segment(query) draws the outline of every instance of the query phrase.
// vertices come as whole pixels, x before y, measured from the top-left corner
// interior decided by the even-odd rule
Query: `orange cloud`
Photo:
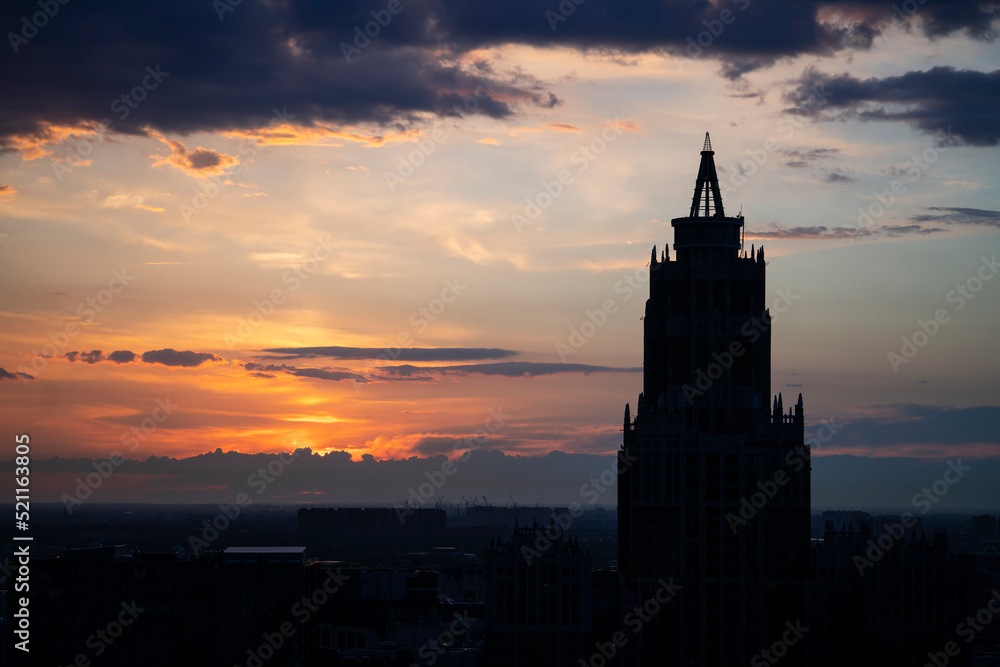
[[[149,134],[163,143],[170,148],[170,154],[165,156],[159,155],[149,156],[154,159],[154,166],[168,165],[180,169],[190,176],[198,178],[206,178],[224,173],[230,167],[239,164],[239,158],[217,151],[200,147],[190,150],[186,148],[182,142],[168,139],[155,130],[148,130]]]
[[[164,209],[160,207],[144,204],[142,196],[123,194],[110,195],[99,205],[103,208],[112,208],[116,209],[127,208],[132,208],[156,212],[162,212]]]
[[[546,129],[563,132],[568,132],[579,133],[581,132],[580,128],[572,125],[560,123],[545,123],[544,126]]]
[[[11,201],[15,198],[18,191],[12,186],[7,185],[0,185],[0,201]]]
[[[350,128],[337,128],[332,125],[318,123],[310,127],[287,124],[251,129],[235,130],[221,133],[225,137],[253,140],[258,146],[287,145],[328,146],[339,146],[338,140],[352,141],[376,147],[391,143],[417,141],[422,135],[421,130],[394,131],[379,135],[369,134]]]
[[[641,132],[641,125],[633,119],[627,119],[623,120],[608,121],[606,124],[622,131],[635,132]]]
[[[500,145],[499,141],[491,137],[489,137],[478,140],[477,143],[491,145]]]
[[[103,140],[103,136],[107,131],[107,127],[100,122],[80,122],[75,125],[62,125],[42,124],[33,132],[7,137],[4,141],[4,147],[11,149],[21,154],[22,160],[28,161],[45,157],[52,155],[52,151],[47,148],[56,145],[67,139],[89,135],[96,135],[99,139],[90,142],[87,152]],[[86,166],[89,161],[84,164],[79,162],[79,156],[73,155],[80,166]]]

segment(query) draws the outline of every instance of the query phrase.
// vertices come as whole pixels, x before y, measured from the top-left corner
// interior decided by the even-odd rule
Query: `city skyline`
[[[207,29],[248,49],[270,19],[284,27],[264,40],[272,61],[254,64],[249,79],[233,78],[232,60],[213,50],[217,72],[204,73],[176,50],[124,51],[112,71],[92,47],[66,72],[43,68],[68,43],[87,43],[70,14],[103,11],[68,5],[5,54],[10,98],[0,130],[0,254],[5,265],[2,421],[32,435],[40,481],[36,500],[58,501],[90,463],[39,459],[105,458],[115,451],[144,462],[116,472],[91,502],[224,496],[242,482],[226,477],[226,452],[273,453],[309,448],[346,478],[390,458],[400,463],[368,478],[402,498],[447,456],[457,458],[482,428],[489,437],[443,492],[452,502],[487,483],[501,488],[545,460],[549,476],[508,492],[528,504],[556,487],[571,500],[587,477],[605,469],[621,443],[621,405],[641,388],[642,322],[650,247],[674,243],[668,220],[684,213],[702,135],[712,132],[727,211],[746,215],[746,247],[766,245],[774,327],[772,388],[789,404],[806,393],[807,438],[828,434],[814,460],[814,506],[907,507],[958,458],[972,470],[933,510],[989,509],[1000,460],[992,427],[1000,416],[996,231],[1000,217],[995,100],[997,48],[991,14],[923,5],[914,11],[808,4],[780,15],[781,28],[796,28],[799,41],[762,31],[771,13],[745,2],[705,4],[659,38],[635,29],[647,19],[591,1],[564,15],[558,4],[516,17],[531,31],[489,26],[488,13],[451,16],[440,43],[415,30],[439,11],[424,4],[336,11],[327,16],[282,15],[280,9],[201,7],[193,18],[170,14],[164,23],[182,32]],[[292,466],[274,500],[296,504],[328,489]],[[121,31],[151,29],[140,9],[114,18]],[[244,92],[240,102],[219,103],[207,92],[224,83]],[[89,89],[68,83],[76,66],[90,73]],[[355,33],[373,20],[378,28],[365,46]],[[485,425],[498,410],[507,417],[494,432]],[[21,26],[21,14],[6,10],[4,25]],[[326,66],[327,80],[308,73],[317,62]],[[326,30],[322,44],[308,21]]]

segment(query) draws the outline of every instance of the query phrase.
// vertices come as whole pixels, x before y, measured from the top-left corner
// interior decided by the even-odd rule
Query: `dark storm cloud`
[[[404,365],[379,368],[381,372],[387,375],[409,376],[416,374],[438,373],[467,375],[473,373],[486,375],[515,377],[549,375],[558,373],[579,372],[586,374],[594,372],[641,372],[642,368],[623,368],[567,363],[505,362],[496,363],[427,367]]]
[[[0,138],[43,132],[45,124],[68,125],[108,118],[120,132],[139,133],[146,127],[180,133],[266,126],[275,108],[287,108],[300,124],[373,122],[386,125],[409,122],[417,111],[448,115],[483,83],[486,91],[469,112],[507,118],[523,105],[553,106],[559,99],[529,76],[458,58],[471,50],[506,43],[567,47],[613,54],[653,51],[719,59],[723,75],[733,80],[782,58],[804,54],[827,55],[846,49],[867,49],[891,20],[891,6],[883,2],[817,2],[805,0],[651,1],[588,0],[566,15],[557,0],[515,0],[498,4],[468,0],[407,0],[398,14],[388,15],[380,1],[244,3],[220,13],[229,4],[194,0],[165,3],[104,2],[60,4],[58,13],[39,29],[21,22],[40,10],[35,0],[3,3],[0,18],[8,43],[0,70]],[[992,3],[964,0],[920,7],[910,24],[935,37],[962,31],[986,40],[999,11]],[[384,27],[373,22],[372,11],[381,12]],[[376,37],[357,36],[367,27]]]
[[[142,360],[144,362],[176,367],[196,367],[204,363],[211,361],[220,361],[222,358],[210,353],[201,353],[190,351],[179,351],[168,348],[167,349],[150,351],[143,353]]]
[[[500,359],[516,355],[515,351],[493,348],[374,348],[327,346],[321,347],[273,348],[263,351],[287,356],[285,358],[310,357],[325,357],[349,360],[378,359],[386,360],[431,362],[436,361],[456,361]]]
[[[978,225],[996,227],[1000,227],[1000,211],[958,207],[929,207],[924,210],[935,212],[917,215],[910,218],[914,222],[929,222],[955,224]]]
[[[905,122],[923,133],[939,135],[938,143],[992,146],[1000,143],[1000,70],[980,72],[941,66],[925,71],[912,71],[902,75],[883,78],[858,79],[848,74],[831,75],[812,68],[806,70],[784,97],[792,106],[786,111],[820,120],[841,120],[852,118],[868,121],[892,121]],[[822,98],[823,104],[815,104],[817,94]]]

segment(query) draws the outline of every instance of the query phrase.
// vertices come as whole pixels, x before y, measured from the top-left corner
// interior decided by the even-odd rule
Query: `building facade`
[[[710,139],[706,136],[689,216],[672,219],[675,257],[653,250],[650,265],[650,293],[644,316],[644,379],[634,415],[626,404],[622,456],[633,463],[619,478],[619,568],[625,590],[622,610],[647,604],[667,580],[678,592],[640,632],[627,633],[623,665],[746,665],[767,651],[787,665],[801,664],[804,586],[809,574],[810,462],[805,440],[802,396],[786,411],[781,394],[772,397],[770,384],[771,316],[765,285],[764,248],[744,250],[744,217],[725,215]]]

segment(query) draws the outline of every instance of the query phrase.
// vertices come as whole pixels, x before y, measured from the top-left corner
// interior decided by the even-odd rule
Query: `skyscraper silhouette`
[[[772,664],[767,657],[780,658],[785,665],[801,664],[804,586],[809,572],[810,465],[805,442],[802,398],[785,414],[781,395],[770,396],[771,312],[766,298],[764,248],[747,253],[743,246],[743,216],[725,216],[710,140],[707,132],[689,216],[673,218],[675,260],[653,249],[650,267],[650,293],[644,317],[644,383],[633,419],[626,404],[622,455],[633,464],[621,472],[619,483],[619,566],[626,593],[623,612],[642,606],[653,619],[628,637],[622,665],[725,665]],[[665,581],[680,588],[666,605],[650,603]]]

